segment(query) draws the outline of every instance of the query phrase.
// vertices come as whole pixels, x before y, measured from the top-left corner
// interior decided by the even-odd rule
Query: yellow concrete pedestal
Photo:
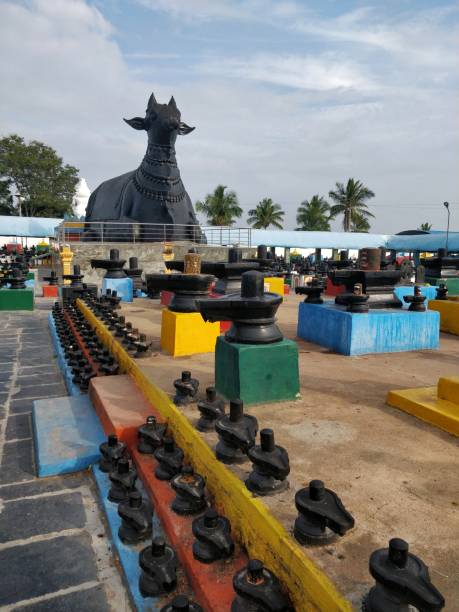
[[[279,295],[284,296],[284,281],[283,277],[265,277],[264,282],[265,287],[265,291],[278,294]]]
[[[168,353],[174,357],[185,356],[202,353],[214,352],[217,338],[220,334],[220,322],[211,323],[204,321],[200,313],[183,313],[173,312],[168,309],[162,310],[161,333],[161,340],[160,342],[162,350]]]
[[[446,300],[429,300],[428,309],[438,311],[440,314],[440,327],[441,331],[457,335],[459,335],[459,301],[452,299]]]
[[[449,377],[447,378],[440,378],[436,387],[429,387],[399,390],[389,392],[386,400],[389,405],[398,408],[419,418],[456,436],[459,436],[459,377]]]

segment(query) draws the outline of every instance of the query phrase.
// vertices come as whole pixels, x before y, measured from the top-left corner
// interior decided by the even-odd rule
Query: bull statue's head
[[[135,117],[131,119],[124,119],[125,122],[135,129],[140,130],[146,130],[148,134],[149,142],[164,145],[173,145],[178,134],[183,135],[187,134],[194,130],[194,127],[190,127],[181,121],[181,114],[176,104],[174,97],[171,98],[168,104],[158,104],[153,93],[152,93],[149,99],[144,119],[140,117]]]

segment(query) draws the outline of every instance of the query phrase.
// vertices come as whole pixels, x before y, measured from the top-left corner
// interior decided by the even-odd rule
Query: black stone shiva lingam
[[[138,267],[138,257],[129,257],[129,268],[124,269],[125,274],[133,280],[133,286],[134,290],[141,291],[143,286],[142,275],[143,269]]]
[[[345,293],[340,295],[341,300],[339,305],[347,305],[346,311],[353,313],[364,313],[368,312],[369,308],[368,302],[369,296],[363,293],[363,289],[361,283],[356,283],[352,293]]]
[[[50,275],[46,277],[43,277],[43,280],[48,282],[48,285],[51,286],[57,286],[59,280],[57,275],[55,271],[53,270],[51,270]]]
[[[152,530],[152,521],[153,509],[148,501],[144,500],[141,493],[136,490],[129,493],[128,499],[120,502],[118,506],[118,514],[122,520],[118,533],[122,542],[126,544],[134,544],[144,540],[151,536]]]
[[[304,302],[310,304],[322,304],[323,300],[321,296],[322,292],[326,289],[323,280],[315,277],[305,286],[300,286],[295,288],[295,293],[307,296]]]
[[[346,296],[352,293],[353,289],[356,284],[361,284],[363,293],[369,296],[368,304],[370,309],[379,308],[402,308],[402,303],[394,294],[394,287],[400,282],[403,272],[399,270],[344,269],[332,270],[328,272],[328,276],[334,285],[345,285],[345,293],[336,296],[335,301],[336,305],[345,305]]]
[[[147,274],[146,279],[147,293],[152,296],[156,291],[161,290],[169,291],[174,294],[168,307],[170,311],[186,313],[198,312],[197,300],[208,297],[214,276],[205,274],[162,274]]]
[[[137,447],[139,452],[143,454],[153,454],[157,448],[161,447],[163,443],[163,440],[167,427],[166,423],[158,423],[155,416],[151,415],[147,417],[145,424],[139,427],[138,432],[138,442]]]
[[[289,485],[287,478],[290,471],[289,459],[287,451],[283,447],[275,445],[274,433],[272,429],[262,429],[260,432],[260,445],[255,445],[248,450],[248,456],[253,465],[253,469],[246,481],[246,485],[248,489],[257,495],[263,496],[270,495],[286,490]]]
[[[312,480],[307,487],[298,491],[295,496],[295,504],[299,514],[294,525],[294,537],[302,544],[322,544],[334,539],[336,534],[341,536],[354,527],[354,518],[345,508],[337,494],[326,488],[321,480]]]
[[[425,312],[426,308],[424,303],[427,297],[423,295],[422,296],[421,287],[417,285],[414,287],[414,291],[413,295],[407,295],[403,296],[403,300],[410,305],[408,310],[414,312]]]
[[[142,550],[139,555],[139,563],[141,570],[141,574],[139,580],[139,589],[143,597],[151,597],[166,593],[170,593],[175,589],[177,582],[177,575],[178,561],[175,551],[164,542],[163,538],[155,537],[150,545]]]
[[[225,403],[223,399],[217,396],[217,393],[215,387],[206,387],[206,399],[198,401],[197,407],[201,415],[196,424],[196,429],[203,432],[213,431],[215,427],[215,422],[218,417],[225,414]]]
[[[273,573],[266,569],[261,561],[254,559],[250,559],[246,567],[235,574],[233,578],[233,587],[236,593],[236,598],[232,601],[231,612],[238,612],[259,611],[268,612],[292,612],[293,609],[283,592],[279,581]]]
[[[260,270],[261,264],[265,263],[263,259],[257,260],[246,260],[242,259],[242,249],[233,247],[228,250],[228,262],[213,262],[201,261],[201,274],[211,274],[218,279],[213,290],[215,293],[225,295],[235,293],[239,293],[241,289],[241,277],[243,273],[252,270]],[[164,263],[170,270],[184,271],[185,261],[169,261]]]
[[[63,280],[71,280],[70,287],[73,289],[79,289],[83,290],[84,286],[83,285],[82,280],[84,276],[81,272],[80,266],[76,263],[73,267],[73,274],[69,274],[63,275]]]
[[[234,544],[231,535],[231,526],[229,520],[223,516],[219,516],[215,509],[209,508],[205,513],[194,520],[192,524],[192,532],[196,539],[192,548],[194,558],[203,563],[211,563],[221,559],[226,559],[230,557],[234,550]]]
[[[111,279],[119,279],[127,277],[126,273],[123,268],[126,261],[119,258],[119,249],[110,249],[109,259],[91,259],[90,262],[92,268],[98,269],[98,268],[107,270],[104,278]]]
[[[408,542],[398,538],[394,538],[389,541],[389,548],[377,550],[371,554],[369,562],[369,569],[376,583],[365,597],[362,603],[362,612],[406,612],[414,606],[416,610],[432,612],[437,612],[443,609],[445,605],[445,599],[431,582],[428,568],[420,558],[409,552]]]
[[[160,609],[160,612],[203,612],[203,608],[198,604],[192,601],[185,595],[177,595],[168,603]]]
[[[436,295],[435,299],[438,300],[447,300],[448,298],[448,289],[446,284],[444,283],[440,283],[436,289]]]
[[[206,299],[199,301],[198,306],[205,321],[232,321],[232,326],[225,335],[226,341],[245,344],[268,344],[281,341],[284,337],[275,323],[275,313],[284,299],[277,294],[264,292],[264,276],[261,272],[250,271],[242,274],[241,295],[231,294],[218,299]]]
[[[242,463],[247,459],[246,452],[254,445],[256,436],[258,429],[258,422],[256,417],[244,414],[243,409],[243,402],[238,399],[230,402],[230,408],[229,415],[223,415],[216,420],[215,429],[219,437],[219,441],[216,446],[216,458],[225,464]]]
[[[176,514],[183,515],[193,515],[199,513],[207,507],[207,502],[205,496],[205,483],[204,479],[201,475],[194,472],[193,468],[189,465],[183,465],[180,473],[173,477],[170,482],[171,486],[176,493],[176,498],[172,501],[171,508]]]

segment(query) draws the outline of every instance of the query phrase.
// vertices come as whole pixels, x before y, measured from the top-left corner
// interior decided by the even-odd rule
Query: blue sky
[[[27,138],[37,138],[54,146],[68,163],[75,164],[93,189],[103,180],[137,167],[146,146],[144,134],[129,129],[120,118],[142,114],[151,90],[160,101],[174,95],[184,120],[197,130],[178,141],[177,150],[183,179],[193,201],[202,198],[220,182],[235,190],[245,211],[268,195],[286,209],[286,229],[294,228],[297,205],[317,193],[326,196],[336,181],[346,181],[349,176],[360,179],[377,194],[372,203],[374,232],[394,232],[430,221],[437,230],[445,226],[443,200],[452,202],[452,227],[459,230],[458,168],[459,164],[458,81],[459,3],[409,0],[375,2],[275,0],[0,0],[0,75],[4,93],[0,102],[0,133],[16,131]]]

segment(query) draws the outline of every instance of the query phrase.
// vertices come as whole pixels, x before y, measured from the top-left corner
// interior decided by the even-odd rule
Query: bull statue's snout
[[[180,123],[178,119],[176,118],[171,118],[169,119],[168,120],[168,127],[170,131],[178,130],[180,125]]]

